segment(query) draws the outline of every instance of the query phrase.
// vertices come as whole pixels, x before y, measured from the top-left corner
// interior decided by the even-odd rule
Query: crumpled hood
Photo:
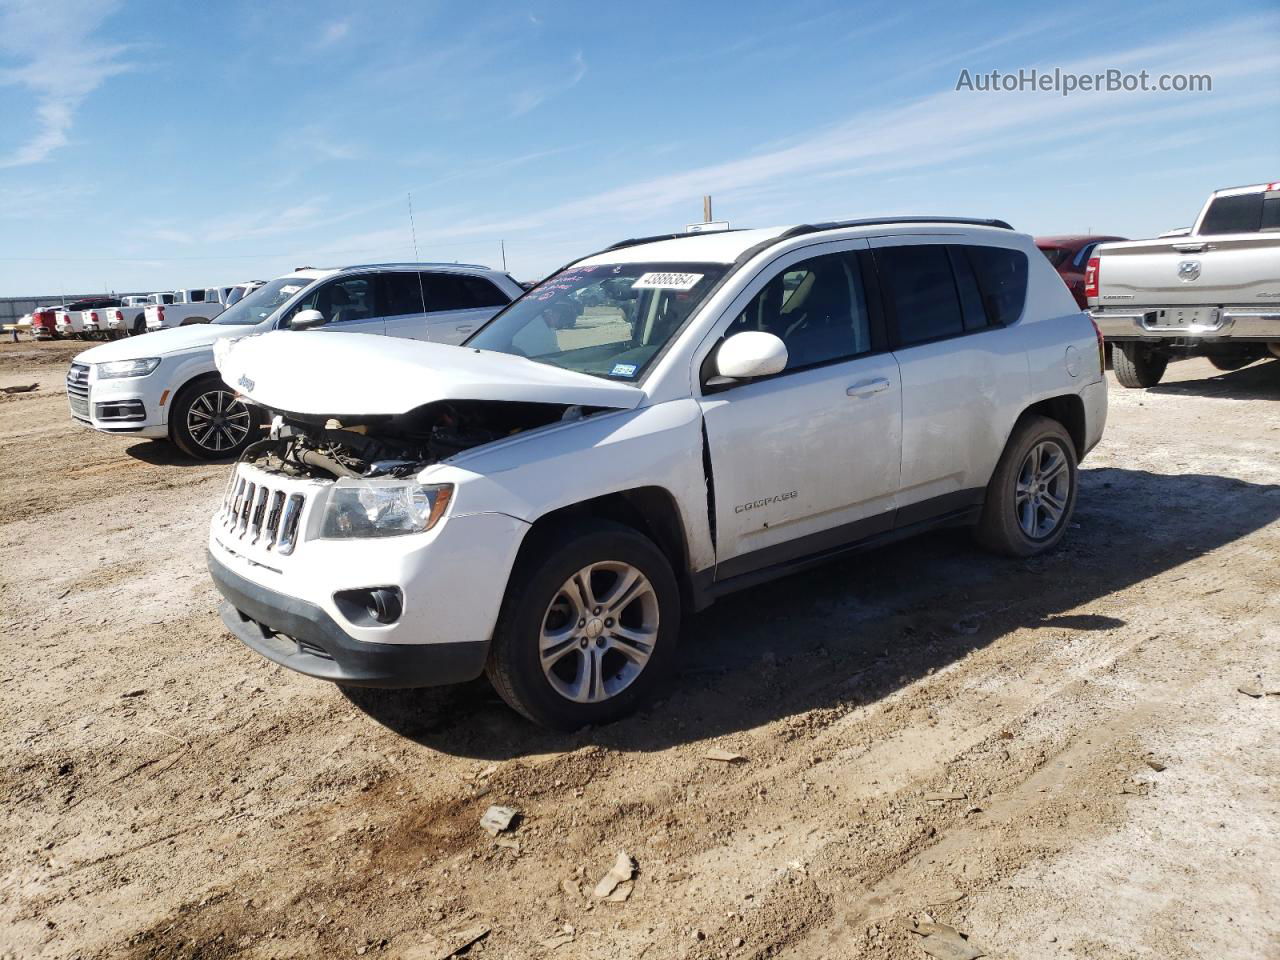
[[[228,324],[194,324],[186,326],[159,330],[141,335],[107,342],[84,351],[75,358],[76,362],[95,363],[156,357],[209,346],[218,340],[228,337],[243,336],[252,331],[253,327]]]
[[[312,331],[279,331],[245,338],[215,352],[215,361],[225,382],[255,402],[280,411],[313,415],[398,415],[439,400],[479,400],[512,401],[629,409],[637,407],[644,393],[636,387],[562,369],[516,356],[471,348],[365,334]]]

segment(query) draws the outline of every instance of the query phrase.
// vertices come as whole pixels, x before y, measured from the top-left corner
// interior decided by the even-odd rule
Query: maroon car
[[[1085,284],[1086,267],[1095,247],[1101,243],[1128,239],[1124,237],[1092,235],[1066,235],[1060,236],[1035,237],[1035,243],[1061,276],[1074,297],[1081,310],[1086,309]]]

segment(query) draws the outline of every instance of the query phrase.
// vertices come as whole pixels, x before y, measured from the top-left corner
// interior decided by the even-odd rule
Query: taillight
[[[156,309],[159,322],[163,325],[165,314],[163,305],[158,305]]]
[[[1085,274],[1085,294],[1086,298],[1097,298],[1099,294],[1100,257],[1091,257],[1088,262]]]
[[[1098,348],[1099,364],[1099,368],[1100,372],[1106,370],[1105,357],[1105,339],[1095,320],[1091,316],[1090,318],[1095,334]]]
[[[98,318],[96,311],[91,311],[89,317],[90,322],[97,324]]]

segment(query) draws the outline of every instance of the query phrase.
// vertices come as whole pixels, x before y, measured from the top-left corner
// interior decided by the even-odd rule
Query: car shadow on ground
[[[1267,359],[1249,365],[1239,370],[1197,379],[1163,383],[1147,389],[1152,393],[1213,398],[1219,397],[1240,400],[1280,400],[1280,360]]]
[[[175,444],[162,440],[142,440],[126,448],[125,453],[132,458],[151,465],[171,467],[186,467],[206,465],[211,461],[198,460],[183,453]],[[231,463],[229,459],[225,461],[212,461]]]
[[[1161,475],[1133,469],[1082,469],[1079,506],[1067,538],[1054,553],[1025,561],[982,553],[965,531],[942,531],[840,561],[726,598],[686,622],[677,669],[651,705],[615,724],[564,735],[538,729],[506,707],[483,681],[451,688],[403,691],[343,689],[348,699],[371,718],[423,746],[452,755],[495,760],[572,749],[590,743],[624,751],[648,751],[734,733],[817,708],[847,709],[871,703],[1021,628],[1054,628],[1089,633],[1124,626],[1121,620],[1078,608],[1233,542],[1280,518],[1280,487],[1206,475]]]

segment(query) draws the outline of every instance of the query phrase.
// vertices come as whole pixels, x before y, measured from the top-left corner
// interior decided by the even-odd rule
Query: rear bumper
[[[1107,340],[1135,340],[1156,342],[1171,339],[1188,339],[1200,341],[1280,341],[1280,308],[1264,309],[1225,307],[1220,311],[1216,323],[1181,327],[1162,327],[1155,325],[1155,310],[1128,309],[1111,311],[1105,310],[1092,310],[1091,316]]]
[[[352,639],[320,606],[267,589],[241,576],[208,553],[208,566],[215,584],[226,600],[219,609],[224,624],[241,642],[269,660],[305,675],[346,685],[391,688],[416,688],[458,683],[475,679],[483,671],[488,651],[488,643],[468,642],[417,644],[381,644]]]

